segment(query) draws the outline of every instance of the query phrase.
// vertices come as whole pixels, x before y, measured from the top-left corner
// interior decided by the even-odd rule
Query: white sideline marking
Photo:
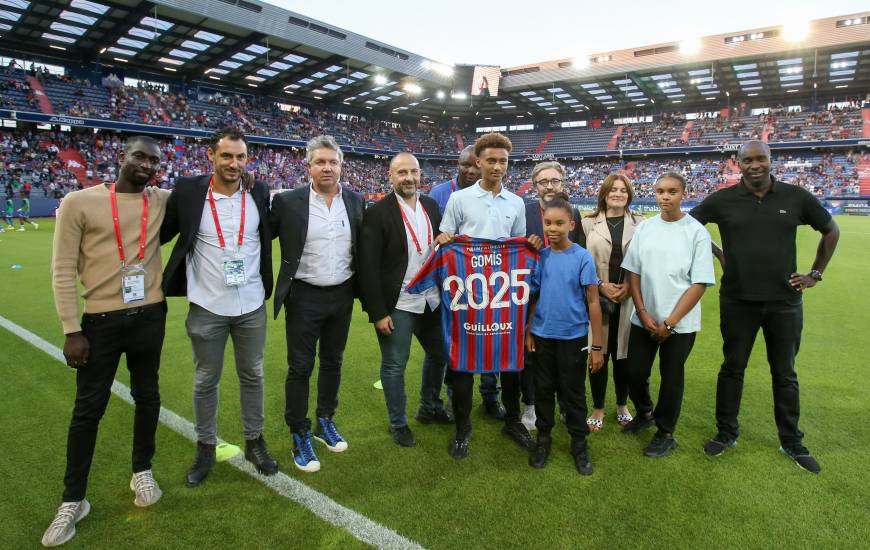
[[[349,508],[343,506],[330,498],[282,472],[269,476],[260,475],[252,465],[240,454],[228,461],[232,466],[254,478],[280,495],[301,505],[320,518],[347,531],[354,538],[378,548],[391,549],[423,549],[421,545]],[[66,365],[62,350],[35,334],[0,315],[0,326],[57,360]],[[172,430],[192,442],[196,442],[194,426],[191,422],[165,407],[160,408],[160,422]],[[130,404],[134,404],[129,388],[116,380],[112,386],[112,393]]]

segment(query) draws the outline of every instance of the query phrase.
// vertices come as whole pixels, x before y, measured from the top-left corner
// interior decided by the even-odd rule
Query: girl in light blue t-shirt
[[[629,393],[637,408],[637,415],[623,430],[634,435],[653,423],[659,428],[644,452],[649,458],[669,455],[678,444],[673,435],[680,412],[684,387],[684,367],[701,325],[700,299],[707,287],[715,283],[710,235],[702,225],[680,209],[681,200],[685,197],[686,181],[681,174],[670,172],[658,177],[654,187],[661,214],[642,222],[637,228],[622,266],[629,274],[630,291],[636,310],[631,319],[628,352]],[[658,398],[654,411],[649,389],[649,379],[656,354],[658,354],[661,380]]]

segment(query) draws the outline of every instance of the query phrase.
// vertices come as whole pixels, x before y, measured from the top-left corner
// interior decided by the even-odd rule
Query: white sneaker
[[[45,532],[41,541],[42,545],[46,547],[52,547],[61,545],[72,539],[76,532],[75,525],[89,513],[90,509],[90,504],[85,498],[84,500],[73,502],[63,502],[60,506],[52,522]]]
[[[521,423],[525,426],[528,431],[536,431],[536,418],[535,409],[534,405],[526,405],[521,419]]]
[[[26,231],[25,230],[24,227],[20,227],[17,231],[22,232]]]
[[[147,507],[157,502],[162,497],[162,491],[155,480],[151,470],[145,470],[145,471],[134,473],[130,482],[130,489],[135,492],[136,496],[134,500],[135,505],[141,507]]]
[[[32,222],[32,225],[34,229],[34,230],[38,230],[38,224],[34,222],[33,224]]]

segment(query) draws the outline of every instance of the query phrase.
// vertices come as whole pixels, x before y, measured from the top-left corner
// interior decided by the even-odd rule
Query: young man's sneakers
[[[820,473],[820,466],[818,463],[806,448],[799,444],[787,448],[785,447],[780,447],[780,452],[781,452],[790,458],[801,468],[809,472],[816,474]]]
[[[653,458],[659,458],[664,457],[672,453],[677,446],[677,441],[672,434],[666,434],[661,432],[657,432],[652,439],[644,451],[645,456]]]
[[[703,445],[703,449],[705,454],[710,457],[717,457],[722,455],[730,448],[736,447],[737,443],[736,439],[732,438],[729,436],[719,433]]]
[[[311,441],[311,433],[309,429],[302,432],[294,432],[292,435],[294,445],[293,450],[294,464],[299,470],[310,473],[319,471],[320,467],[320,463],[314,451]]]
[[[521,419],[521,423],[525,426],[528,431],[536,431],[536,416],[535,409],[534,405],[525,405],[524,411]]]
[[[82,519],[87,516],[90,511],[90,503],[84,499],[76,502],[63,502],[58,509],[54,519],[45,532],[41,541],[42,545],[46,547],[53,547],[61,545],[73,538],[76,532],[75,526]]]
[[[402,447],[412,447],[415,443],[413,433],[407,424],[399,426],[391,426],[389,430],[394,441],[398,445]]]
[[[21,227],[16,231],[23,232],[25,231],[25,229],[23,226]]]
[[[622,432],[631,435],[635,435],[641,432],[648,427],[654,424],[655,420],[651,413],[648,415],[640,414],[635,417],[623,427]]]
[[[327,446],[327,449],[333,452],[343,452],[348,448],[348,444],[341,436],[338,432],[333,418],[318,417],[318,429],[314,432],[313,437]]]
[[[526,450],[532,450],[536,447],[536,442],[531,436],[525,426],[520,422],[510,422],[505,424],[502,428],[502,434],[513,440],[517,445]]]
[[[453,439],[451,441],[448,448],[448,452],[451,457],[457,460],[465,459],[469,453],[470,432],[462,434],[457,432]]]
[[[260,474],[268,476],[276,474],[279,469],[279,465],[269,451],[262,434],[258,438],[251,440],[246,440],[245,449],[245,459],[252,463]]]
[[[133,474],[130,483],[130,488],[135,494],[134,504],[139,507],[147,507],[157,502],[162,497],[162,491],[154,478],[151,469],[139,472]]]
[[[589,457],[588,448],[588,443],[584,440],[578,440],[576,441],[572,441],[571,448],[571,453],[573,457],[576,469],[579,474],[586,476],[592,475],[593,469],[591,461]]]
[[[425,424],[452,424],[453,420],[444,409],[437,410],[433,412],[428,412],[421,409],[415,414],[414,418],[418,423]]]

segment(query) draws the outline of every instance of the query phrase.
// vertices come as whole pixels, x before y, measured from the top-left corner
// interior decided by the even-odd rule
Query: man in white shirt
[[[196,369],[194,388],[194,407],[197,448],[196,458],[187,475],[187,485],[193,487],[205,480],[214,464],[217,430],[218,395],[227,338],[232,337],[241,398],[241,413],[246,443],[245,457],[263,474],[270,475],[278,472],[278,464],[270,454],[263,438],[264,417],[263,367],[267,315],[264,302],[272,287],[271,254],[271,237],[268,224],[269,188],[264,182],[258,181],[251,187],[245,174],[247,159],[247,144],[244,134],[236,128],[226,128],[215,133],[206,153],[214,166],[214,173],[192,178],[180,178],[170,198],[161,233],[161,241],[166,242],[180,234],[164,273],[164,289],[168,296],[187,295],[190,305],[186,326],[192,344]]]
[[[285,421],[292,432],[294,461],[297,468],[306,472],[317,472],[321,465],[311,443],[312,436],[324,443],[331,452],[341,452],[347,449],[347,441],[339,434],[334,418],[337,406],[343,356],[351,320],[356,289],[357,249],[365,204],[362,196],[340,185],[343,154],[333,137],[322,135],[311,139],[305,148],[310,185],[274,195],[269,222],[272,234],[280,238],[281,266],[276,283],[274,305],[276,318],[282,306],[286,306],[285,313],[288,371],[285,383]],[[311,423],[307,416],[309,405],[309,381],[314,367],[319,342],[319,367],[316,410],[317,430],[312,434]]]
[[[413,434],[407,423],[404,373],[410,353],[412,335],[416,336],[425,353],[420,394],[420,408],[414,419],[422,423],[451,423],[439,395],[447,360],[438,310],[440,299],[437,287],[420,294],[410,294],[405,289],[423,265],[432,248],[440,222],[438,202],[419,193],[420,169],[417,159],[409,153],[399,153],[391,161],[388,175],[394,191],[365,211],[362,231],[360,265],[360,286],[366,310],[375,327],[382,358],[380,372],[393,441],[400,446],[409,447],[415,444]]]

